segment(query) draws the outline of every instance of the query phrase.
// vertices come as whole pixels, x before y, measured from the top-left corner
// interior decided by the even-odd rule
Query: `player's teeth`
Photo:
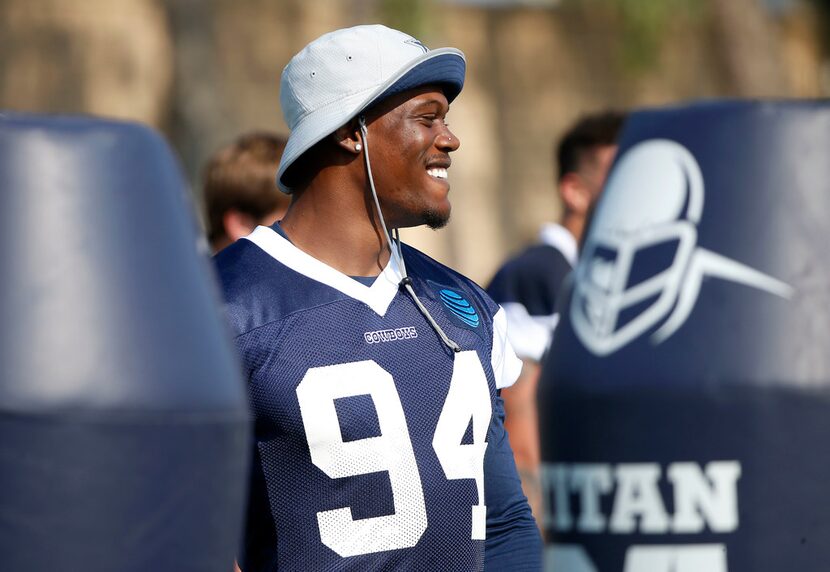
[[[430,176],[442,179],[447,179],[448,175],[447,173],[447,169],[439,168],[432,168],[427,171]]]

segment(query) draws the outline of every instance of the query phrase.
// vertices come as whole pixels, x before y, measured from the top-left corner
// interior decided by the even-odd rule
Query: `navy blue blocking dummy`
[[[830,105],[826,102],[746,102],[728,101],[638,112],[629,119],[602,199],[589,228],[540,385],[548,565],[561,572],[765,572],[826,570],[830,559],[830,454],[830,255]]]
[[[249,417],[239,370],[218,306],[209,263],[197,246],[197,228],[180,171],[163,139],[143,126],[94,119],[0,114],[0,409],[0,570],[65,572],[231,571],[240,537],[246,484]]]

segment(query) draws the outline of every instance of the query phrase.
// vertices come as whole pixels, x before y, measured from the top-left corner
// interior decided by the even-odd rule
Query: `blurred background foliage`
[[[0,109],[48,113],[90,113],[145,122],[162,130],[178,153],[198,200],[201,165],[210,153],[246,129],[286,130],[278,106],[279,74],[291,55],[313,38],[332,29],[364,23],[384,23],[419,37],[432,48],[450,44],[464,50],[468,59],[467,86],[450,113],[453,129],[463,142],[452,167],[453,222],[443,231],[411,230],[404,238],[481,282],[487,282],[501,259],[535,237],[540,223],[557,218],[560,207],[554,191],[554,142],[579,115],[603,109],[681,104],[694,99],[722,97],[826,97],[830,92],[830,3],[823,0],[0,0]]]
[[[377,7],[377,21],[382,22],[393,28],[404,30],[415,37],[423,37],[431,25],[430,13],[434,3],[426,0],[378,0]]]
[[[666,41],[672,20],[698,18],[702,16],[704,4],[697,0],[664,0],[657,2],[646,0],[597,0],[611,11],[619,22],[621,30],[619,52],[622,58],[618,64],[630,73],[645,73],[657,64],[664,41]]]

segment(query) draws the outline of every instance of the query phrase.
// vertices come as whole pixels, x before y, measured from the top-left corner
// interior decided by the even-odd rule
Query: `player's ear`
[[[223,214],[223,223],[226,234],[232,242],[249,235],[257,226],[257,222],[252,216],[234,209],[230,209]]]
[[[337,129],[332,135],[335,142],[340,148],[350,153],[359,154],[362,148],[361,145],[362,139],[358,125],[355,119],[345,125]]]
[[[586,215],[591,205],[591,192],[580,175],[574,172],[570,172],[565,174],[559,181],[559,191],[566,209],[571,212],[583,215]]]

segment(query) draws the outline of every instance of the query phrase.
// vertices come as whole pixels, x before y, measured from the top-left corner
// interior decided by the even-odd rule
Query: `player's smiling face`
[[[450,106],[441,89],[432,85],[409,90],[382,102],[369,114],[368,143],[374,182],[387,224],[391,228],[409,227],[425,224],[433,228],[439,228],[447,224],[450,214],[448,171],[451,163],[450,153],[458,149],[460,142],[449,130],[446,117]]]

